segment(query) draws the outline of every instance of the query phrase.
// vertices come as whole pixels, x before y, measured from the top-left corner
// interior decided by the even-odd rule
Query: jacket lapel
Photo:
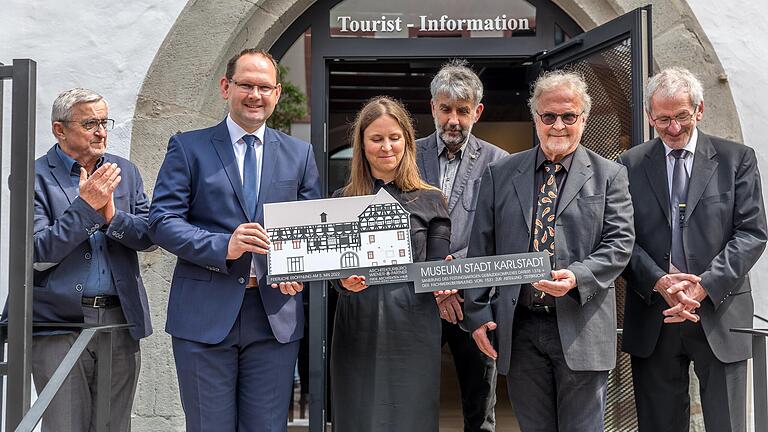
[[[265,128],[263,155],[262,156],[262,166],[259,190],[257,210],[261,209],[269,190],[272,180],[275,168],[277,165],[281,142],[274,131],[269,128]]]
[[[226,120],[217,126],[211,139],[213,145],[222,163],[223,167],[237,198],[246,219],[250,218],[249,212],[246,209],[243,192],[242,182],[228,129],[226,125]]]
[[[420,162],[424,170],[426,182],[438,188],[440,187],[439,170],[439,163],[437,153],[437,139],[439,139],[436,132],[435,132],[429,136],[427,140],[425,150],[419,153]]]
[[[521,159],[516,171],[512,176],[511,181],[518,199],[525,222],[528,229],[528,233],[530,236],[532,219],[535,204],[534,199],[534,174],[536,155],[539,147],[534,147],[533,149],[527,150]]]
[[[593,172],[590,160],[581,144],[575,150],[570,170],[563,189],[560,195],[556,213],[558,217],[576,196],[588,179],[592,176]]]
[[[473,135],[469,135],[469,140],[466,146],[459,166],[459,170],[456,175],[456,181],[453,185],[448,207],[448,212],[451,213],[456,204],[460,199],[468,181],[478,157],[479,157],[480,147]]]
[[[53,176],[65,194],[70,204],[79,196],[79,189],[75,187],[71,179],[70,173],[65,165],[61,160],[55,149],[55,145],[48,151],[46,156]]]
[[[644,166],[645,172],[649,183],[658,203],[661,208],[666,220],[670,225],[670,208],[669,193],[668,176],[666,166],[666,157],[663,144],[658,137],[653,144],[651,150],[645,155]]]
[[[705,189],[718,165],[716,158],[717,154],[708,136],[699,131],[694,160],[691,174],[687,199],[686,219],[688,219],[696,207]]]

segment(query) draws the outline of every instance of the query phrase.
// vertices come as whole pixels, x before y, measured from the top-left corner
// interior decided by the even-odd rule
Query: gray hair
[[[453,100],[466,100],[471,101],[475,107],[481,102],[483,95],[483,85],[477,74],[470,69],[466,60],[460,59],[454,59],[445,63],[434,77],[430,85],[431,96],[433,101],[437,99],[440,95],[444,95]]]
[[[51,118],[51,122],[64,121],[70,121],[71,119],[73,107],[78,104],[83,103],[88,103],[97,102],[103,100],[104,97],[95,92],[84,88],[72,88],[74,89],[67,90],[58,95],[53,104]]]
[[[578,72],[568,71],[557,70],[546,72],[539,76],[533,85],[532,95],[528,102],[533,119],[537,114],[538,104],[540,99],[544,93],[563,86],[567,87],[572,91],[580,98],[585,117],[588,117],[591,109],[592,102],[587,90],[587,85],[582,76]]]
[[[700,105],[703,100],[703,86],[696,76],[687,69],[678,67],[674,67],[665,69],[653,76],[648,82],[645,97],[645,104],[647,112],[651,112],[651,100],[654,95],[658,95],[662,97],[669,98],[673,97],[678,93],[682,91],[689,95],[691,106],[695,109]]]

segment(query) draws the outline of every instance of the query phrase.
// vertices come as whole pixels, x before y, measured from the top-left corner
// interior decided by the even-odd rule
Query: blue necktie
[[[243,188],[246,207],[248,211],[248,216],[252,221],[255,217],[258,197],[259,178],[258,177],[258,166],[254,146],[258,139],[256,136],[248,134],[241,137],[246,144],[246,150],[243,169]]]
[[[688,191],[689,177],[685,167],[685,161],[688,151],[683,149],[677,149],[670,152],[675,159],[673,174],[671,193],[672,244],[671,251],[671,263],[680,271],[684,273],[688,272],[687,264],[683,242],[683,223],[686,212],[686,204]]]

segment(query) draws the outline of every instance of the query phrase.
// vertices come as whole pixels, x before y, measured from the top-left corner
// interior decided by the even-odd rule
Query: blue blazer
[[[109,226],[101,215],[78,196],[79,192],[72,182],[69,171],[53,148],[35,162],[34,217],[34,276],[33,321],[83,323],[81,299],[91,262],[90,236],[96,229],[104,229],[107,239],[108,260],[124,314],[128,323],[134,326],[129,332],[136,340],[150,335],[152,330],[146,293],[140,274],[137,252],[155,248],[149,237],[147,220],[149,203],[144,192],[143,182],[137,167],[128,160],[108,153],[104,155],[105,162],[117,163],[121,170],[121,181],[114,193],[116,213]],[[52,333],[38,330],[35,335]]]
[[[251,252],[235,260],[226,260],[228,242],[236,227],[250,220],[245,209],[240,174],[226,123],[222,122],[214,127],[178,134],[170,139],[165,159],[158,174],[149,215],[150,234],[156,243],[178,257],[171,285],[166,326],[166,331],[175,337],[210,344],[220,343],[231,329],[239,313],[250,272]],[[255,222],[263,223],[263,203],[315,199],[321,196],[319,178],[312,148],[309,144],[267,127],[264,138],[263,166]],[[304,320],[301,295],[289,296],[266,285],[266,255],[257,255],[258,273],[261,277],[259,289],[273,334],[278,341],[285,343],[302,338]]]

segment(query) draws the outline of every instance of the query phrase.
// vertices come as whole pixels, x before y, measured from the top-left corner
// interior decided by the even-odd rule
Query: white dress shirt
[[[697,128],[694,128],[693,132],[689,141],[683,149],[684,149],[690,152],[684,159],[684,165],[690,179],[692,171],[693,162],[697,143],[698,133]],[[675,157],[670,154],[673,149],[663,142],[665,148],[666,162],[668,193],[671,199],[672,189],[672,184],[675,160]]]
[[[241,183],[242,185],[243,177],[244,161],[247,143],[241,138],[248,133],[233,120],[228,113],[226,122],[238,167]],[[266,125],[262,124],[253,134],[259,139],[254,144],[254,148],[257,165],[257,178],[261,178],[262,169],[264,138]],[[257,277],[255,265],[255,254],[251,264],[250,277]],[[257,197],[261,186],[260,180],[258,183]]]
[[[689,183],[691,176],[694,156],[697,143],[698,133],[697,128],[694,128],[693,132],[689,141],[683,148],[689,152],[684,159],[684,166],[689,178]],[[666,164],[668,191],[671,203],[672,195],[672,185],[675,161],[675,157],[670,154],[674,150],[665,143],[664,144],[666,159]],[[672,265],[670,255],[669,270],[670,273],[679,273],[680,271],[676,267]]]

